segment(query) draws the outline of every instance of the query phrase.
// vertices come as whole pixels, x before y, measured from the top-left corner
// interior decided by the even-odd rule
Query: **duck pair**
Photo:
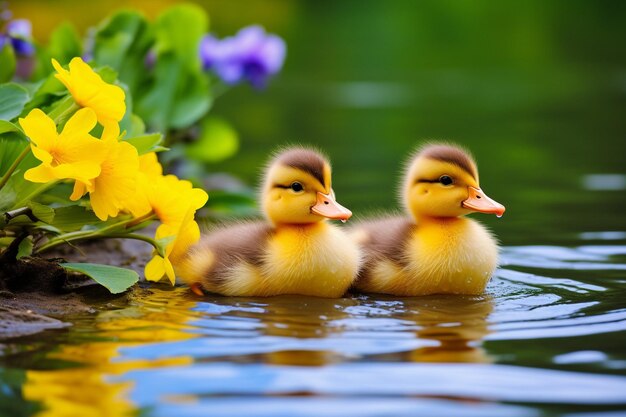
[[[270,163],[265,173],[260,201],[267,221],[246,222],[219,228],[205,237],[190,250],[179,271],[181,278],[199,295],[206,292],[234,296],[271,296],[283,294],[295,294],[334,298],[340,297],[350,289],[362,292],[410,296],[433,294],[480,294],[497,266],[498,250],[496,240],[481,224],[463,216],[473,212],[491,213],[501,216],[506,208],[487,196],[480,188],[476,164],[467,152],[456,146],[440,144],[430,144],[420,149],[410,161],[405,172],[401,193],[407,216],[387,217],[361,222],[347,230],[328,223],[326,219],[347,220],[353,214],[337,202],[331,186],[331,168],[328,160],[315,151],[297,147],[280,152]]]

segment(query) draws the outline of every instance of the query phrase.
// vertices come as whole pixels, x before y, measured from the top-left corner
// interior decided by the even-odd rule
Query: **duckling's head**
[[[476,164],[468,152],[457,146],[445,144],[429,144],[419,149],[411,159],[407,166],[402,193],[405,207],[415,219],[422,217],[435,217],[440,218],[461,216],[473,212],[492,213],[499,217],[505,212],[505,207],[488,197],[480,188]]]
[[[298,147],[292,147],[277,154],[270,162],[264,176],[261,198],[262,207],[267,219],[275,225],[284,224],[309,224],[319,222],[327,218],[345,221],[352,216],[351,211],[340,205],[335,200],[335,194],[331,187],[331,168],[328,160],[314,150]]]

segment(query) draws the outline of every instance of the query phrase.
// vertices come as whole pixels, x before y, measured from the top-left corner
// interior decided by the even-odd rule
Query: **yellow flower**
[[[136,217],[141,217],[148,214],[152,211],[152,206],[148,198],[148,194],[152,195],[156,193],[153,191],[155,182],[162,176],[162,167],[158,161],[156,153],[153,152],[139,156],[139,171],[137,177],[137,192],[133,195],[129,195],[124,204],[125,210],[129,211]]]
[[[90,185],[77,181],[70,199],[75,201],[82,197],[88,191],[92,208],[98,218],[104,221],[109,217],[116,217],[125,206],[125,201],[137,191],[137,179],[139,167],[139,157],[135,147],[124,141],[118,141],[119,127],[116,123],[105,127],[102,138],[102,142],[106,149],[106,156],[101,165],[101,173],[95,177]]]
[[[123,89],[118,86],[106,83],[102,79],[90,66],[83,61],[79,56],[72,59],[69,65],[69,71],[65,70],[56,60],[52,59],[52,64],[57,72],[56,77],[67,87],[77,104],[84,107],[93,109],[96,113],[98,122],[104,126],[113,124],[119,122],[123,117],[126,111],[126,108],[124,100],[125,96]]]
[[[172,241],[166,245],[165,256],[156,255],[149,261],[144,270],[145,276],[148,281],[158,281],[166,275],[173,286],[174,285],[176,276],[175,269],[183,258],[190,247],[200,239],[200,232],[198,224],[193,219],[195,210],[189,209],[182,220],[178,225],[174,226],[170,224],[163,224],[157,228],[155,238],[157,240],[169,237],[173,237]]]
[[[61,179],[75,179],[88,185],[92,185],[92,179],[100,174],[101,170],[100,166],[106,155],[106,151],[103,142],[88,134],[96,124],[96,116],[92,109],[81,109],[70,118],[61,133],[57,134],[55,122],[39,109],[33,109],[25,118],[21,118],[19,122],[31,142],[31,149],[35,157],[43,162],[38,166],[25,171],[24,178],[31,182],[44,183]]]
[[[161,222],[176,227],[182,221],[189,209],[196,210],[202,207],[208,199],[208,194],[203,190],[193,187],[191,182],[179,179],[173,175],[162,176],[162,169],[156,158],[155,153],[140,156],[140,172],[137,179],[138,183],[137,193],[129,197],[125,203],[126,208],[136,217],[141,217],[151,212],[155,213]]]

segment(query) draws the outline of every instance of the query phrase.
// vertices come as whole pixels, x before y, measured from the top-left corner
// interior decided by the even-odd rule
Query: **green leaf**
[[[159,56],[167,52],[173,52],[177,57],[188,69],[200,69],[201,65],[198,52],[201,38],[208,30],[208,17],[205,11],[199,6],[190,4],[182,4],[168,9],[159,16],[155,23],[156,48]]]
[[[137,113],[156,130],[166,130],[170,128],[185,128],[190,126],[202,117],[210,108],[212,102],[209,93],[208,79],[201,73],[191,71],[185,67],[173,53],[160,55],[156,63],[154,84],[143,97],[137,101]]]
[[[136,137],[141,136],[145,134],[145,124],[142,119],[138,116],[133,113],[130,117],[130,125],[126,134],[127,139]]]
[[[196,142],[186,148],[186,153],[189,158],[203,162],[214,163],[225,159],[235,154],[239,147],[239,142],[237,133],[228,122],[221,118],[213,116],[204,119],[201,124],[201,131],[200,136]]]
[[[47,75],[43,80],[37,83],[34,89],[31,86],[31,91],[32,99],[27,104],[22,112],[22,116],[28,113],[35,108],[39,108],[48,114],[49,110],[49,107],[57,101],[62,99],[68,94],[63,84],[52,74]]]
[[[4,46],[0,48],[0,83],[7,82],[11,80],[15,72],[16,66],[16,60],[14,52],[10,42],[5,42]]]
[[[135,147],[140,155],[142,155],[151,152],[157,152],[162,151],[168,149],[161,146],[159,146],[163,139],[163,136],[159,133],[154,134],[139,136],[125,140],[129,143]]]
[[[74,26],[68,22],[64,22],[55,29],[50,36],[50,39],[48,47],[48,52],[50,56],[58,61],[62,66],[68,64],[72,58],[82,55],[82,48],[80,38]]]
[[[55,210],[45,205],[36,202],[31,201],[27,205],[31,210],[34,216],[42,222],[50,224],[52,223],[55,216]]]
[[[18,125],[12,123],[5,120],[0,120],[0,135],[4,133],[11,132],[16,132],[20,134],[22,134],[23,133]]]
[[[129,288],[137,282],[139,278],[138,274],[133,270],[105,265],[84,263],[63,263],[59,265],[63,267],[68,271],[79,272],[90,277],[100,284],[107,288],[111,293],[115,294],[123,292]]]
[[[30,256],[32,254],[33,250],[33,244],[32,237],[29,236],[21,241],[18,247],[18,252],[16,258],[19,259],[26,256]]]
[[[52,225],[65,232],[77,231],[82,229],[84,225],[96,224],[100,222],[99,220],[92,211],[88,210],[84,207],[76,205],[61,207],[55,209],[55,216]]]
[[[27,90],[18,84],[12,83],[0,85],[0,119],[5,120],[10,120],[20,115],[25,105],[29,100],[29,95]]]
[[[131,11],[122,11],[105,20],[96,32],[94,40],[94,60],[102,65],[108,65],[118,70],[120,80],[127,85],[133,96],[139,95],[142,85],[146,77],[145,57],[154,40],[151,28],[145,18],[139,13]]]

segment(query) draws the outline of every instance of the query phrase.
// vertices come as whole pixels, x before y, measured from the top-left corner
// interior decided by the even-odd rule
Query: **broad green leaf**
[[[30,256],[32,254],[33,250],[33,244],[32,237],[29,236],[21,241],[18,247],[18,252],[16,258],[19,259],[26,256]]]
[[[144,121],[138,116],[133,113],[130,118],[130,124],[126,133],[126,138],[128,139],[144,135],[146,130]]]
[[[62,66],[69,64],[72,58],[82,55],[82,51],[81,40],[74,26],[68,22],[64,22],[55,29],[50,36],[50,39],[48,47],[48,52],[50,56],[58,61]]]
[[[98,29],[95,35],[94,44],[94,58],[99,64],[106,65],[119,69],[140,32],[145,29],[146,23],[145,19],[141,14],[131,11],[122,11],[105,20]]]
[[[94,60],[101,65],[108,65],[116,69],[119,73],[119,79],[127,85],[133,96],[137,96],[142,90],[142,84],[146,77],[146,70],[145,58],[154,40],[151,28],[146,20],[141,14],[131,11],[121,11],[103,22],[96,32],[94,40]]]
[[[47,77],[35,85],[38,87],[31,91],[32,99],[27,104],[22,112],[22,116],[27,115],[33,108],[39,108],[48,113],[50,108],[55,102],[64,98],[68,93],[66,89],[60,81],[55,77],[54,73],[46,76]]]
[[[80,230],[86,225],[95,224],[99,223],[100,221],[92,211],[88,210],[84,207],[76,205],[61,207],[55,209],[55,216],[53,220],[52,225],[65,232],[70,232]]]
[[[137,112],[154,130],[165,130],[169,128],[185,128],[190,126],[198,120],[209,110],[211,103],[208,81],[203,74],[188,70],[172,52],[159,56],[156,66],[154,83],[147,93],[137,101]]]
[[[202,74],[189,74],[184,80],[176,97],[173,106],[170,117],[170,123],[171,127],[179,129],[187,128],[192,125],[200,119],[210,110],[212,103],[212,98],[209,94],[209,86],[206,77]]]
[[[94,70],[102,79],[104,81],[107,83],[113,83],[117,80],[118,76],[118,72],[115,68],[108,65],[104,65],[99,67]]]
[[[139,278],[138,274],[133,270],[105,265],[84,263],[63,263],[59,265],[67,270],[81,273],[90,277],[100,284],[107,288],[111,293],[115,294],[123,292],[129,288],[137,282]]]
[[[27,205],[31,210],[34,216],[42,222],[50,224],[52,223],[55,216],[55,210],[48,206],[31,201]]]
[[[18,116],[22,111],[22,110],[29,99],[28,91],[23,87],[14,83],[10,83],[6,84],[0,85],[0,119],[5,120],[10,120]]]
[[[31,213],[36,218],[41,222],[46,223],[51,223],[55,214],[53,209],[45,205],[30,201],[25,206],[13,209],[5,213],[5,220],[8,214],[11,213],[11,218],[8,223],[12,225],[33,225],[35,222],[29,217]],[[28,211],[30,208],[30,214]]]
[[[160,145],[164,137],[159,133],[154,134],[139,136],[128,139],[126,141],[134,146],[137,150],[140,156],[141,155],[151,152],[157,152],[162,151],[168,149],[161,146]]]
[[[0,120],[0,135],[4,133],[11,132],[16,132],[21,134],[22,133],[21,128],[17,125],[13,123],[9,122],[5,120]]]
[[[209,116],[202,121],[200,136],[196,142],[186,148],[186,153],[188,157],[199,161],[211,163],[223,160],[235,154],[239,147],[239,142],[237,133],[228,122],[221,118],[213,116]]]
[[[194,70],[200,69],[201,65],[198,52],[201,38],[208,30],[208,17],[205,11],[199,6],[190,4],[183,4],[169,8],[158,17],[155,23],[155,31],[157,52],[159,56],[166,52],[173,52],[184,64],[188,68]]]
[[[15,72],[16,66],[16,60],[14,52],[12,47],[9,42],[5,42],[4,46],[0,48],[0,83],[7,82],[11,80]]]

